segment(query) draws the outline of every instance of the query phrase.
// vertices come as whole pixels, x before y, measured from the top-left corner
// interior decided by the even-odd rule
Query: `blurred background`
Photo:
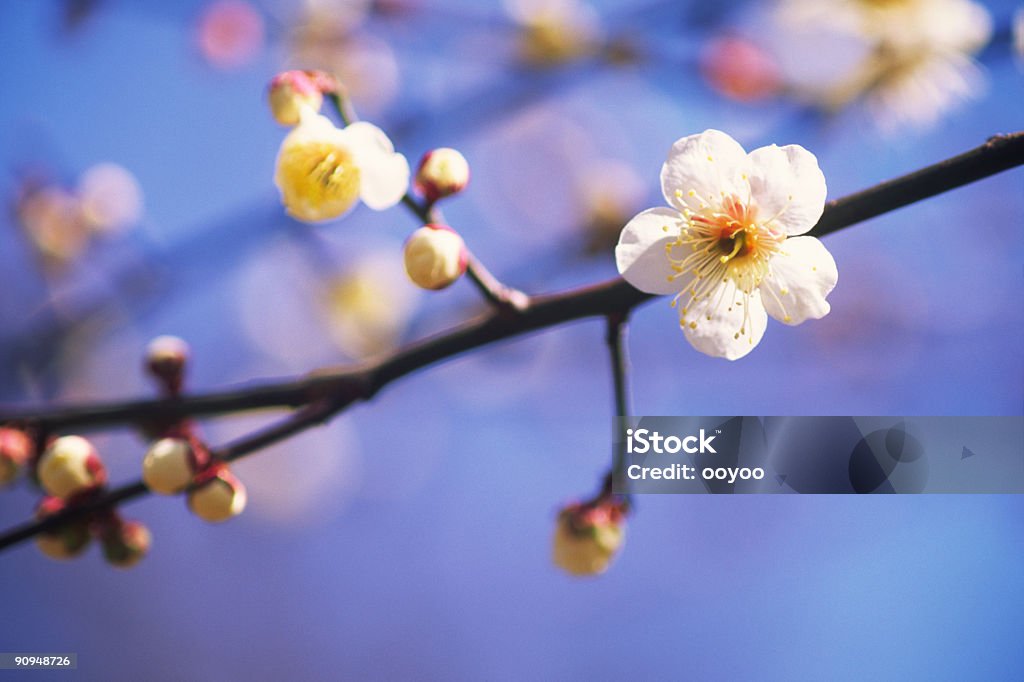
[[[140,365],[145,344],[160,333],[182,336],[194,349],[188,388],[204,391],[356,360],[451,326],[481,310],[468,282],[429,296],[405,281],[400,243],[419,224],[400,207],[379,214],[362,207],[340,221],[312,227],[286,218],[272,182],[274,158],[285,133],[266,110],[265,85],[282,68],[329,68],[346,84],[361,115],[385,129],[412,163],[433,146],[458,147],[473,167],[470,188],[444,205],[448,220],[500,278],[529,292],[553,291],[616,276],[612,252],[620,227],[638,210],[661,204],[657,172],[674,139],[715,126],[747,146],[799,143],[817,154],[833,199],[974,147],[993,134],[1024,129],[1024,25],[1019,2],[948,0],[729,2],[378,0],[132,2],[111,0],[4,3],[0,22],[5,90],[0,109],[0,404],[14,406],[152,395]],[[610,460],[611,390],[601,321],[590,320],[504,343],[403,380],[331,423],[237,463],[251,499],[244,516],[213,527],[188,514],[181,499],[143,499],[125,509],[154,532],[151,555],[129,572],[106,567],[96,550],[69,564],[54,563],[28,543],[0,555],[0,651],[76,653],[82,679],[613,679],[1014,678],[1024,662],[1024,499],[1015,496],[737,497],[646,496],[639,500],[622,554],[604,577],[572,580],[550,563],[551,537],[559,505],[594,491]],[[1024,410],[1023,173],[1017,169],[826,237],[841,272],[829,316],[793,329],[773,322],[757,350],[735,364],[701,355],[686,344],[664,299],[636,310],[630,332],[635,413],[655,415],[1019,415]],[[116,483],[136,479],[145,443],[132,432],[91,433]],[[29,517],[39,495],[23,480],[0,495],[0,519],[7,528]],[[221,444],[276,417],[267,413],[205,421],[209,441]]]

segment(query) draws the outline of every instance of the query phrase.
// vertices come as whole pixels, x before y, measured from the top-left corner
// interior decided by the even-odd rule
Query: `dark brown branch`
[[[231,461],[276,443],[310,427],[324,422],[348,404],[322,400],[306,406],[273,425],[232,442],[211,452],[214,459]],[[31,538],[38,534],[55,529],[65,523],[103,510],[112,508],[124,502],[146,495],[150,490],[139,480],[104,493],[80,505],[73,506],[42,520],[30,521],[9,530],[0,537],[0,551]]]
[[[220,448],[214,455],[228,461],[236,459],[325,421],[357,400],[368,399],[388,383],[420,369],[490,343],[573,320],[600,315],[609,317],[609,342],[620,363],[614,349],[620,340],[615,319],[652,296],[635,290],[623,280],[619,279],[559,294],[531,297],[519,313],[511,317],[498,308],[449,332],[420,341],[375,364],[319,374],[309,378],[227,392],[169,400],[149,400],[94,406],[74,406],[45,411],[24,411],[0,415],[0,423],[17,423],[51,430],[122,423],[140,423],[155,417],[219,414],[263,407],[306,405],[277,424]],[[1024,163],[1024,132],[991,138],[985,145],[938,164],[829,203],[813,234],[820,236]],[[0,551],[77,517],[139,497],[148,491],[140,481],[110,491],[87,504],[43,520],[19,525],[0,536]],[[624,377],[616,377],[616,410],[625,414]]]
[[[857,193],[827,203],[824,214],[809,235],[822,236],[852,225],[1024,164],[1024,131],[1010,134],[993,136],[984,144],[969,151],[920,170],[876,185]]]
[[[164,399],[16,410],[0,413],[0,422],[42,427],[49,431],[123,424],[138,424],[154,417],[207,416],[268,407],[297,407],[323,398],[353,395],[357,398],[368,398],[394,379],[483,345],[577,319],[627,311],[652,297],[637,290],[618,277],[609,281],[558,294],[530,297],[527,309],[512,317],[496,310],[444,333],[416,343],[373,365],[321,372],[314,376],[259,386],[244,386],[234,390],[169,400]],[[1024,133],[992,137],[987,143],[969,152],[827,204],[823,216],[810,234],[822,236],[875,216],[967,184],[1024,163]]]

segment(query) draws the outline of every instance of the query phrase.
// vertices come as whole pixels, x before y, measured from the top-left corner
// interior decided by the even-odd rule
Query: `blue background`
[[[611,428],[610,384],[601,322],[590,320],[500,345],[406,379],[327,426],[247,459],[235,467],[251,491],[247,513],[224,526],[208,526],[187,513],[181,500],[148,498],[125,508],[154,531],[152,555],[130,572],[111,570],[93,551],[69,564],[53,563],[27,543],[0,556],[0,651],[77,651],[79,676],[89,679],[482,678],[1012,679],[1020,677],[1024,620],[1024,500],[1017,496],[735,497],[648,496],[639,500],[623,552],[605,577],[571,580],[549,562],[553,518],[561,503],[593,491],[608,464]],[[151,389],[136,367],[147,339],[164,332],[186,337],[195,352],[189,387],[198,392],[259,378],[287,376],[346,360],[328,338],[315,301],[323,277],[380,248],[399,261],[401,240],[418,225],[401,208],[378,214],[364,208],[324,228],[300,226],[285,219],[270,179],[282,135],[263,105],[265,83],[284,63],[281,25],[268,20],[268,45],[253,62],[232,71],[216,71],[196,53],[193,33],[203,3],[103,3],[74,33],[60,30],[58,2],[4,3],[0,16],[4,93],[0,100],[0,196],[12,197],[22,168],[40,164],[66,184],[95,162],[114,161],[133,171],[145,192],[146,218],[136,230],[96,245],[87,258],[58,280],[42,278],[9,213],[0,219],[0,400],[18,404],[148,395]],[[374,19],[362,29],[393,46],[401,79],[397,100],[368,114],[412,161],[433,145],[459,146],[473,165],[471,189],[444,207],[449,221],[497,275],[530,292],[551,291],[616,275],[610,253],[586,259],[569,177],[594,158],[615,158],[633,166],[647,188],[638,208],[661,204],[656,174],[673,139],[711,126],[727,130],[745,145],[800,143],[818,154],[832,199],[973,147],[992,134],[1020,129],[1024,120],[1022,76],[1004,41],[985,52],[989,92],[927,130],[882,136],[855,112],[823,121],[781,101],[748,107],[714,95],[693,67],[696,53],[721,16],[680,3],[599,3],[606,24],[640,39],[658,58],[628,67],[572,65],[540,73],[520,68],[512,60],[510,24],[497,3],[433,2],[410,18]],[[735,364],[702,356],[685,343],[665,300],[638,309],[630,333],[635,414],[1014,415],[1024,406],[1023,177],[1017,169],[827,237],[841,273],[828,318],[790,329],[774,322],[753,354]],[[464,281],[446,293],[420,297],[405,339],[442,329],[477,310],[474,290]],[[136,478],[144,444],[130,433],[106,433],[95,437],[116,482]],[[0,518],[6,527],[27,518],[38,497],[24,484],[0,496]],[[217,444],[273,418],[265,414],[207,422],[206,433]],[[1014,2],[991,2],[997,26],[1007,27]]]

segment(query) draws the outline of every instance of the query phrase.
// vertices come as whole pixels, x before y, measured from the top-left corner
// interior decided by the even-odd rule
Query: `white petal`
[[[376,126],[367,122],[359,121],[351,124],[345,127],[346,135],[350,136],[352,140],[352,144],[358,147],[365,147],[390,153],[394,152],[394,147],[391,141],[385,132]]]
[[[764,279],[761,285],[763,304],[772,317],[787,324],[796,325],[808,319],[818,319],[825,316],[831,309],[826,297],[836,285],[838,277],[837,267],[833,258],[819,239],[805,236],[787,239],[782,246],[783,253],[771,258],[771,275]]]
[[[712,292],[711,296],[691,305],[680,319],[685,336],[694,348],[708,355],[734,360],[747,355],[760,341],[767,325],[767,316],[758,291],[754,291],[744,302],[743,294],[730,283],[723,285],[728,289],[718,304],[721,291]]]
[[[666,251],[667,245],[675,241],[679,234],[678,222],[681,216],[676,210],[665,208],[651,208],[637,215],[623,228],[615,252],[618,271],[632,286],[642,291],[653,294],[674,294],[682,290],[685,285],[681,280],[669,280],[675,274],[670,265]]]
[[[289,132],[281,146],[292,144],[311,142],[320,142],[332,144],[339,144],[347,147],[348,136],[340,129],[335,126],[331,120],[306,108],[306,113],[302,115],[300,123]]]
[[[384,156],[378,156],[361,165],[360,199],[374,210],[382,210],[397,204],[408,190],[410,171],[409,165],[405,157],[400,154],[392,154]]]
[[[751,165],[749,178],[751,194],[758,208],[758,219],[764,221],[772,218],[786,235],[804,234],[815,225],[822,214],[827,190],[824,176],[814,155],[799,145],[778,146],[770,145],[753,151],[750,155]]]
[[[408,162],[404,156],[393,152],[394,147],[385,133],[374,125],[364,122],[355,122],[344,129],[360,169],[360,197],[371,209],[380,210],[393,206],[399,202],[408,189],[410,172]]]
[[[741,145],[727,134],[717,130],[709,129],[700,134],[684,137],[674,143],[663,166],[661,173],[662,191],[667,202],[681,211],[686,208],[697,211],[707,204],[718,205],[723,194],[735,194],[742,197],[746,196],[746,184],[742,179],[749,165],[747,156]]]

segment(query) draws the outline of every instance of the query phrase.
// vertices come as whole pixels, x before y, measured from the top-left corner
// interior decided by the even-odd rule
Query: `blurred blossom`
[[[713,39],[705,46],[701,54],[700,65],[703,76],[716,91],[725,96],[740,101],[748,102],[765,98],[777,93],[780,85],[778,67],[770,54],[755,42],[739,36],[722,36]]]
[[[137,222],[142,214],[142,192],[133,175],[121,166],[111,163],[101,163],[90,168],[81,177],[76,190],[72,191],[54,183],[28,180],[23,183],[15,200],[15,215],[30,243],[42,258],[44,266],[59,270],[81,257],[88,247],[92,231],[99,234],[121,231]]]
[[[20,223],[31,243],[43,258],[45,265],[58,268],[66,265],[78,258],[86,248],[88,240],[88,226],[84,218],[78,198],[70,192],[57,186],[31,187],[24,188],[16,203],[16,213]]]
[[[968,0],[780,0],[768,18],[769,31],[760,26],[758,31],[780,65],[782,76],[795,95],[833,111],[863,98],[882,129],[930,125],[961,101],[977,95],[984,86],[983,74],[971,57],[987,43],[992,33],[991,17],[983,7]]]
[[[648,189],[645,183],[633,166],[623,161],[611,159],[600,159],[581,165],[576,179],[576,193],[584,218],[583,228],[586,232],[584,251],[589,255],[608,255],[614,248],[622,228],[631,217],[639,212]]]
[[[398,64],[393,51],[388,44],[359,30],[372,6],[369,0],[318,0],[307,2],[303,12],[289,34],[288,63],[295,68],[323,70],[335,76],[363,111],[379,112],[389,104],[397,93],[399,84]]]
[[[361,27],[369,17],[374,4],[373,0],[306,0],[301,3],[302,18],[296,30],[306,30],[320,33],[325,36],[329,34],[336,38],[345,36]]]
[[[114,163],[102,163],[89,168],[79,180],[78,193],[84,218],[92,228],[99,232],[113,232],[120,231],[137,223],[142,214],[143,208],[142,191],[134,176],[124,168]]]
[[[1024,69],[1024,6],[1015,12],[1013,20],[1013,39],[1014,51],[1017,58],[1018,66]]]
[[[341,350],[351,357],[362,358],[389,351],[396,347],[409,322],[418,298],[418,291],[405,274],[400,252],[396,250],[371,254],[347,267],[344,273],[328,282],[323,300],[327,324],[332,338]]]
[[[529,65],[541,67],[557,65],[592,54],[600,48],[603,33],[598,14],[593,7],[579,0],[505,0],[506,11],[519,26],[519,57]]]
[[[197,29],[197,43],[202,56],[214,67],[225,70],[235,69],[243,66],[255,59],[264,46],[265,36],[264,16],[253,5],[243,0],[216,0],[205,7],[199,19]]]
[[[307,107],[299,107],[300,123],[283,139],[277,159],[274,179],[288,213],[296,219],[308,222],[317,222],[339,217],[349,211],[360,200],[374,210],[382,210],[396,205],[408,189],[410,172],[408,163],[404,156],[394,152],[393,144],[384,132],[368,122],[358,121],[339,129],[326,117]]]
[[[507,121],[493,127],[486,142],[471,157],[479,160],[483,172],[474,180],[474,190],[466,195],[482,209],[507,217],[493,225],[495,230],[507,230],[521,248],[551,243],[558,235],[559,230],[569,231],[579,223],[578,206],[564,199],[574,196],[576,188],[574,180],[585,159],[592,158],[593,143],[587,131],[567,116],[550,106],[539,105],[518,113]]]
[[[234,462],[231,466],[245,482],[249,497],[249,511],[261,518],[283,526],[315,525],[332,519],[351,499],[360,486],[362,465],[356,437],[348,419],[337,418],[321,428],[311,429],[261,451],[259,455]],[[256,417],[243,417],[222,421],[210,429],[217,443],[226,442],[243,436],[268,424],[268,415]]]

